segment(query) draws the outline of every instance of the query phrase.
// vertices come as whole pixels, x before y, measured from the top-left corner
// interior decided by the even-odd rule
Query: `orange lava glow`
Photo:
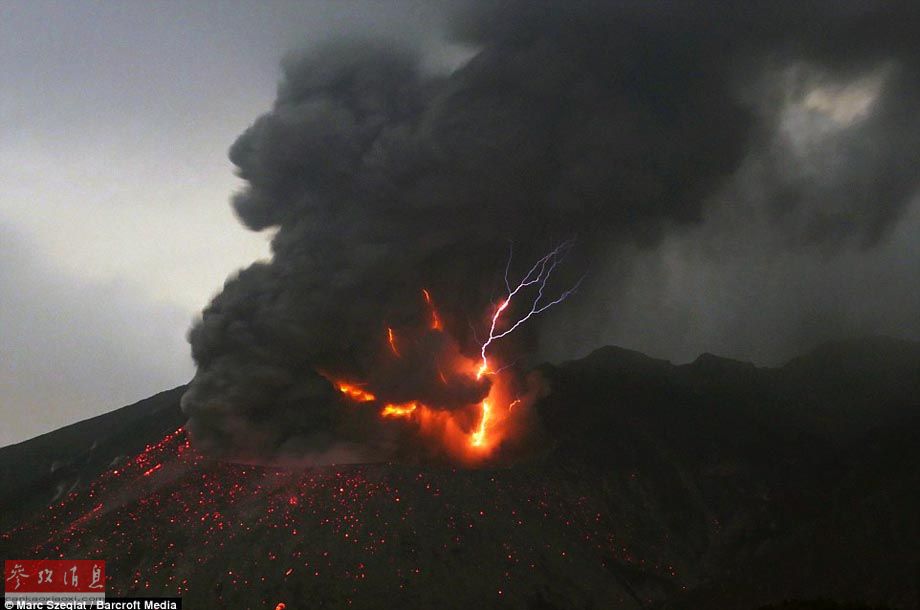
[[[523,416],[513,408],[522,404],[511,372],[505,373],[505,368],[491,369],[492,363],[484,356],[477,358],[457,354],[442,359],[431,368],[431,374],[447,387],[463,378],[480,380],[486,374],[490,381],[488,394],[482,401],[449,409],[417,400],[401,402],[388,402],[384,391],[372,385],[339,379],[337,375],[322,374],[343,394],[347,401],[375,406],[378,416],[383,420],[397,421],[457,461],[472,465],[487,459],[504,441],[522,429]],[[418,330],[406,329],[400,332],[400,339],[393,327],[386,327],[389,351],[398,358],[411,360]],[[444,332],[442,321],[435,307],[433,297],[427,289],[422,289],[422,295],[429,309],[430,317],[425,324],[427,331]],[[492,325],[496,324],[500,315],[508,306],[509,300],[500,302],[491,318]]]
[[[474,465],[490,457],[505,442],[521,432],[526,410],[512,411],[502,405],[510,405],[512,395],[512,380],[510,375],[500,374],[493,377],[488,396],[480,402],[461,410],[447,411],[422,408],[414,416],[424,436],[436,439],[446,452],[459,462]],[[467,361],[469,374],[475,369],[475,362]]]
[[[382,417],[409,417],[420,405],[420,403],[414,401],[406,403],[396,404],[389,403],[384,406],[380,413]]]
[[[400,357],[400,353],[396,345],[396,341],[395,334],[392,328],[388,326],[387,331],[387,335],[390,348],[393,353],[396,357]]]
[[[481,415],[480,422],[476,430],[470,437],[470,444],[474,447],[481,447],[485,446],[487,439],[486,435],[488,430],[487,426],[490,418],[491,406],[488,401],[483,401],[481,404]]]
[[[431,318],[430,328],[433,330],[442,330],[442,322],[428,290],[423,288],[422,293],[426,302],[429,307]]]
[[[489,457],[493,452],[516,428],[514,407],[523,403],[521,398],[511,399],[512,394],[507,386],[509,382],[503,374],[496,374],[492,378],[489,394],[483,401],[462,408],[450,410],[434,408],[419,401],[381,404],[374,394],[354,384],[329,378],[349,401],[359,404],[380,403],[378,414],[383,420],[397,420],[415,427],[419,436],[431,440],[446,453],[459,462],[474,465]],[[456,374],[474,376],[475,360],[465,359],[457,363]],[[495,408],[505,403],[508,408]]]
[[[365,390],[358,384],[352,384],[342,381],[335,381],[337,389],[351,399],[360,402],[371,402],[376,400],[375,395]]]

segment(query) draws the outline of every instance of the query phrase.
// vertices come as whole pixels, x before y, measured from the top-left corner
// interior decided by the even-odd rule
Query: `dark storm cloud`
[[[417,291],[427,285],[443,304],[447,328],[456,341],[430,342],[422,332],[420,361],[436,361],[455,352],[475,353],[476,343],[469,328],[489,302],[510,240],[519,246],[518,261],[562,238],[579,237],[579,261],[597,263],[631,245],[652,248],[676,228],[696,225],[706,217],[710,196],[726,187],[753,156],[760,160],[758,205],[798,243],[878,244],[902,215],[916,184],[913,171],[920,129],[908,110],[917,103],[916,42],[908,24],[918,16],[913,4],[768,3],[724,6],[720,3],[670,3],[532,2],[483,3],[457,13],[454,37],[480,50],[467,64],[447,77],[421,73],[417,58],[386,43],[346,41],[285,60],[276,103],[235,142],[229,154],[247,185],[232,201],[237,214],[250,229],[277,228],[271,264],[258,264],[231,278],[189,335],[199,372],[183,402],[194,438],[216,452],[240,456],[270,455],[294,446],[324,452],[341,442],[369,445],[364,426],[349,437],[337,393],[316,370],[365,379],[375,376],[386,349],[383,327],[405,328],[424,315]],[[805,113],[828,114],[836,132],[819,144],[835,152],[839,166],[809,174],[807,164],[784,165],[789,90],[771,90],[769,77],[791,66],[803,66],[798,84],[804,98],[823,82],[834,84],[883,72],[877,92],[861,91],[868,116],[849,116],[831,85],[802,102]],[[422,393],[426,382],[409,367],[385,390],[389,399]],[[618,290],[603,273],[588,275],[587,292]],[[457,379],[448,394],[482,395],[486,388]],[[377,445],[368,452],[383,455],[387,450]]]

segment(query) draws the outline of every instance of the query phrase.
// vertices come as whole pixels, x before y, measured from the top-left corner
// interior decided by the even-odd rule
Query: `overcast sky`
[[[243,229],[227,202],[238,183],[225,153],[232,142],[274,99],[281,57],[290,49],[310,46],[343,33],[381,34],[431,49],[432,70],[451,58],[439,51],[436,5],[432,3],[318,2],[29,2],[0,2],[0,420],[0,447],[123,405],[185,382],[194,374],[185,335],[192,318],[233,271],[269,253],[267,236]]]

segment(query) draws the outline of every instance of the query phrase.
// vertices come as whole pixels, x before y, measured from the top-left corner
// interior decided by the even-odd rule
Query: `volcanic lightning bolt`
[[[480,350],[481,361],[475,377],[480,380],[483,375],[495,373],[489,367],[487,351],[493,342],[511,333],[531,318],[562,302],[577,290],[581,280],[551,301],[544,302],[544,292],[548,282],[556,268],[574,245],[574,241],[567,240],[539,259],[513,289],[508,277],[512,260],[513,250],[509,255],[505,270],[505,282],[507,293],[497,306],[492,316],[488,335]],[[512,299],[528,286],[536,286],[537,291],[531,302],[528,310],[517,318],[504,330],[498,331],[499,319],[512,303]],[[481,411],[480,421],[477,429],[470,437],[471,446],[479,448],[487,446],[486,436],[493,406],[487,401],[480,403]],[[515,400],[508,407],[509,412],[521,400]]]
[[[551,301],[543,302],[546,285],[556,268],[562,261],[567,253],[574,245],[574,240],[567,240],[537,261],[513,289],[508,278],[512,257],[510,253],[505,272],[505,281],[507,293],[497,307],[492,317],[488,336],[481,346],[481,363],[477,373],[477,379],[490,372],[487,356],[488,347],[496,340],[506,336],[511,333],[531,318],[562,302],[577,290],[581,280]],[[502,313],[510,306],[513,298],[524,289],[532,285],[537,285],[537,293],[532,300],[529,310],[518,318],[505,330],[498,331],[497,326]]]

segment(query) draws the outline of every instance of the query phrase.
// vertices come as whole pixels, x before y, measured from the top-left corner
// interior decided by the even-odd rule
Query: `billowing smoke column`
[[[777,64],[801,62],[841,76],[854,65],[866,70],[889,65],[886,85],[915,93],[917,82],[912,4],[770,3],[726,8],[720,3],[682,3],[679,9],[641,2],[529,2],[481,4],[455,18],[455,37],[478,50],[469,62],[448,76],[424,75],[415,57],[383,43],[345,42],[286,59],[275,105],[234,142],[229,155],[247,186],[232,199],[241,221],[252,230],[276,229],[272,262],[255,264],[229,279],[189,334],[198,372],[182,402],[194,443],[213,454],[236,459],[292,458],[319,463],[387,459],[407,452],[404,434],[382,428],[375,411],[352,408],[336,380],[353,381],[383,403],[423,402],[446,412],[486,399],[493,381],[450,363],[477,359],[505,287],[502,277],[511,241],[516,249],[510,274],[519,277],[553,246],[577,235],[577,246],[552,289],[556,295],[575,285],[598,257],[609,255],[620,242],[652,246],[668,228],[700,221],[707,197],[730,176],[769,127],[759,104],[740,95]],[[884,233],[916,186],[916,171],[917,122],[913,119],[875,152],[875,163],[888,167],[885,184],[860,179],[857,189],[847,189],[847,178],[825,187],[787,184],[782,204],[809,217],[817,237],[824,231],[852,234],[869,243]],[[535,341],[536,322],[496,344],[504,362],[529,352]],[[809,201],[832,195],[848,199],[832,220],[808,211]],[[894,105],[880,109],[873,120],[889,128],[915,109]],[[423,294],[437,301],[440,328],[434,329]]]

